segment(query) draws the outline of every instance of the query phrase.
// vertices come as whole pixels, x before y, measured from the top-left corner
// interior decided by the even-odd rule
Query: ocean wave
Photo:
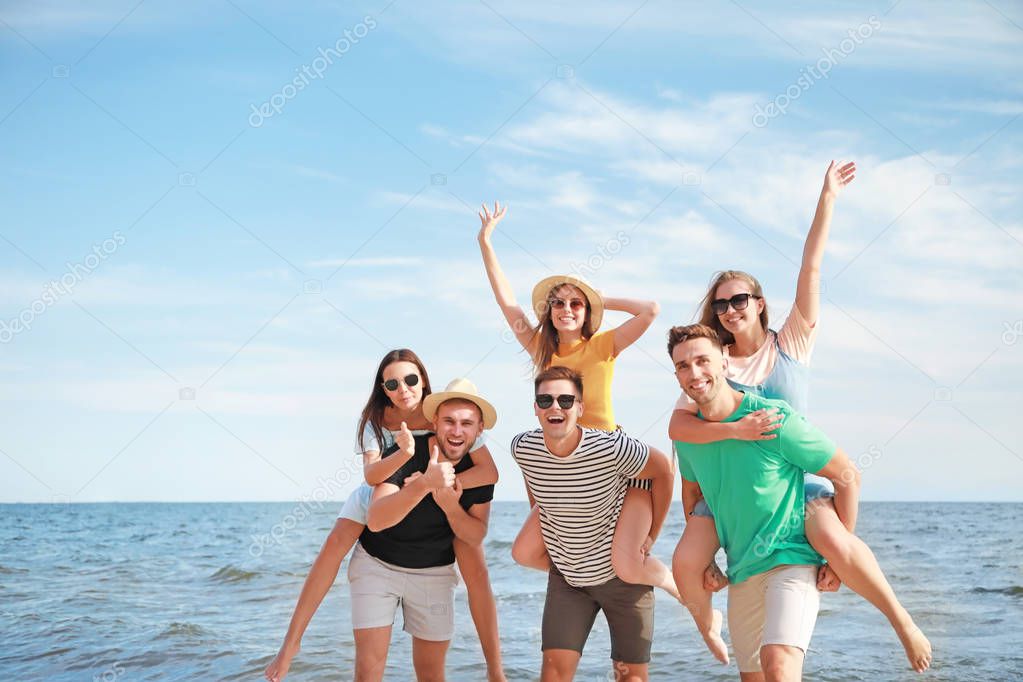
[[[233,565],[227,565],[218,570],[209,577],[212,581],[223,583],[229,583],[246,582],[260,576],[258,572],[244,570]]]
[[[1001,588],[990,588],[976,587],[971,590],[971,593],[978,594],[1002,594],[1015,597],[1023,597],[1023,586],[1017,585],[1012,585]]]
[[[198,625],[193,623],[175,621],[170,624],[157,638],[174,637],[200,637],[207,634],[205,629]]]

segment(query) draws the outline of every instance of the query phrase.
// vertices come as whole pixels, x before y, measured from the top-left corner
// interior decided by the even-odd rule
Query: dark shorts
[[[542,624],[542,649],[563,649],[576,651],[581,654],[598,612],[603,610],[609,627],[611,643],[611,659],[622,663],[643,664],[650,662],[654,617],[654,602],[653,587],[626,583],[616,577],[602,584],[588,587],[571,587],[557,569],[552,567],[550,571]]]

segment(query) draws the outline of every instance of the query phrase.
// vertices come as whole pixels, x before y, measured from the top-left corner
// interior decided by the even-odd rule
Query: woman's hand
[[[735,433],[734,438],[741,440],[766,440],[776,438],[776,434],[768,433],[781,427],[783,418],[776,408],[771,409],[762,409],[748,414],[735,423]]]
[[[833,159],[830,164],[826,172],[822,194],[833,198],[837,196],[843,187],[847,185],[854,179],[856,167],[854,162],[849,162],[839,167]]]
[[[489,240],[493,231],[506,214],[507,206],[501,207],[499,202],[495,201],[493,214],[491,213],[486,204],[482,203],[482,210],[478,214],[481,220],[481,229],[479,235],[479,239],[482,243]]]

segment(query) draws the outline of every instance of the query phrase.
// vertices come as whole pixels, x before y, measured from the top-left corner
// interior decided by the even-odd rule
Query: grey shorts
[[[408,569],[389,564],[372,557],[357,543],[349,564],[348,574],[350,585],[352,630],[393,626],[395,614],[400,605],[403,614],[404,630],[416,638],[431,641],[449,641],[454,634],[454,590],[458,580],[453,565],[421,569]]]
[[[568,584],[560,572],[553,566],[550,571],[542,623],[542,649],[565,649],[582,653],[598,612],[603,611],[609,627],[611,643],[611,659],[622,663],[643,664],[649,663],[654,621],[654,598],[652,586],[628,584],[616,577],[602,584],[588,587],[574,587]]]

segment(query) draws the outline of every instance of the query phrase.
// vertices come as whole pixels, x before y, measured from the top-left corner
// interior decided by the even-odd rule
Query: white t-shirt
[[[627,490],[629,478],[634,478],[645,467],[649,457],[649,446],[618,431],[611,432],[584,428],[580,442],[575,451],[565,457],[557,457],[550,452],[545,444],[542,429],[518,434],[512,441],[511,451],[524,476],[538,506],[542,536],[551,560],[570,585],[578,587],[600,585],[615,577],[611,559],[611,548],[615,530]]]
[[[796,305],[793,305],[787,318],[778,332],[770,331],[761,347],[752,355],[745,357],[734,357],[729,355],[729,347],[725,347],[724,354],[730,358],[726,377],[741,384],[752,386],[764,383],[774,369],[778,355],[778,344],[787,355],[802,364],[808,365],[811,357],[817,334],[817,325],[810,325],[805,319]],[[696,403],[683,391],[674,409],[686,410],[695,414],[698,410]]]

